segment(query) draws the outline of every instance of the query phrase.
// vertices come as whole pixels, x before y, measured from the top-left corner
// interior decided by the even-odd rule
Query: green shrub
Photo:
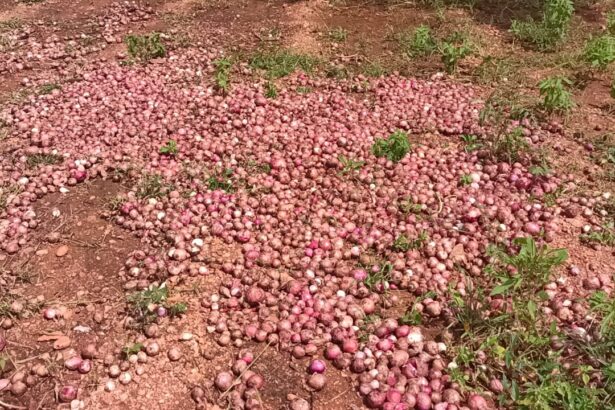
[[[612,11],[607,14],[606,18],[606,22],[607,30],[611,35],[615,35],[615,11]]]
[[[585,47],[583,56],[586,62],[592,66],[603,70],[607,68],[607,66],[615,60],[615,36],[607,35],[603,35],[598,37],[592,38],[588,41]]]
[[[299,68],[306,72],[311,72],[316,66],[319,61],[310,55],[296,54],[287,50],[273,50],[260,52],[254,55],[251,59],[249,63],[252,68],[263,70],[267,73],[267,77],[271,79],[275,79],[287,76]]]
[[[542,51],[552,50],[556,46],[564,39],[567,33],[570,20],[574,11],[572,0],[547,0],[542,20],[538,22],[533,20],[523,21],[512,20],[511,33],[520,40],[533,46]]]
[[[437,41],[432,35],[430,27],[425,25],[421,25],[415,29],[411,35],[407,34],[402,34],[397,38],[402,48],[408,56],[416,57],[430,55],[434,53],[437,49]]]
[[[125,41],[127,45],[128,53],[132,58],[146,62],[154,58],[164,57],[166,54],[166,49],[160,38],[160,33],[155,33],[148,35],[130,35],[125,38]]]
[[[542,107],[549,112],[559,111],[560,112],[565,112],[571,109],[574,105],[571,97],[571,93],[565,89],[565,86],[569,86],[573,84],[568,78],[562,77],[550,77],[540,82],[539,85],[540,94],[543,98]]]
[[[439,51],[441,55],[441,60],[444,65],[447,72],[451,73],[456,71],[458,67],[459,61],[468,56],[472,54],[472,48],[468,42],[465,39],[461,44],[457,45],[452,42],[445,41],[441,43],[439,47]]]

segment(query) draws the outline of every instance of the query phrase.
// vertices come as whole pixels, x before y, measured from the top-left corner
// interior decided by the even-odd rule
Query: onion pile
[[[79,60],[89,54],[105,49],[108,43],[121,43],[123,38],[119,34],[128,23],[148,20],[153,13],[153,9],[134,2],[127,1],[114,3],[107,9],[103,15],[90,19],[89,24],[96,31],[92,32],[60,37],[59,35],[46,33],[42,25],[20,24],[13,28],[5,30],[2,34],[5,43],[0,50],[0,74],[17,72],[38,67],[43,64],[52,68],[63,70],[68,62]],[[28,84],[30,80],[25,80],[23,84]]]
[[[143,247],[129,256],[122,271],[127,290],[144,289],[153,282],[180,275],[220,275],[221,285],[215,293],[204,295],[200,304],[207,313],[207,329],[222,346],[243,346],[247,340],[276,344],[297,359],[310,358],[305,384],[314,390],[326,389],[327,365],[317,357],[324,356],[334,367],[355,373],[358,389],[369,407],[393,410],[475,408],[482,396],[464,396],[447,374],[446,341],[427,339],[421,328],[401,325],[393,318],[369,324],[366,317],[397,302],[395,294],[383,299],[383,291],[396,290],[421,295],[431,290],[443,293],[452,282],[463,295],[465,282],[457,280],[455,265],[463,266],[471,275],[480,275],[488,260],[484,252],[489,243],[508,243],[512,238],[540,234],[549,242],[559,230],[559,209],[530,200],[555,191],[563,183],[558,178],[532,175],[522,164],[481,163],[480,154],[435,143],[436,131],[453,140],[461,133],[486,133],[477,120],[480,107],[472,88],[443,80],[421,81],[394,76],[371,80],[360,77],[345,84],[299,74],[290,77],[277,99],[265,99],[261,84],[236,84],[228,95],[220,96],[209,82],[217,50],[187,49],[155,65],[127,67],[105,64],[89,68],[82,80],[3,111],[0,118],[10,127],[16,150],[0,159],[0,186],[6,194],[7,209],[0,211],[0,249],[11,255],[25,245],[38,220],[32,203],[48,193],[69,191],[72,186],[98,177],[134,181],[133,187],[120,198],[121,204],[107,216],[142,239]],[[262,387],[262,377],[244,372],[240,392],[231,384],[247,365],[241,357],[231,371],[218,374],[213,382],[221,392],[233,388],[232,398],[239,408],[256,408],[258,402],[249,392]],[[373,155],[371,148],[377,138],[384,138],[398,129],[408,132],[415,148],[397,163]],[[423,314],[436,319],[448,311],[438,300],[426,298],[417,306]],[[519,123],[530,143],[542,139],[548,132],[526,121]],[[124,384],[130,383],[129,365],[119,366],[109,362],[109,375]],[[33,167],[27,161],[38,154],[59,156],[58,163]],[[211,255],[222,245],[236,254],[223,264]],[[171,140],[177,143],[178,153],[160,153],[160,148]],[[158,345],[154,341],[145,346],[147,355],[158,355]],[[345,158],[362,165],[348,170]],[[296,92],[297,87],[313,89],[308,95]],[[69,368],[81,371],[81,363],[72,361]],[[179,360],[180,350],[168,358]],[[468,185],[459,181],[469,175]],[[405,245],[395,245],[403,237]]]

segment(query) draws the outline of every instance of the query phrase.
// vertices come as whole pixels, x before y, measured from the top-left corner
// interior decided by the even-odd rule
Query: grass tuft
[[[318,63],[317,59],[308,55],[294,53],[288,50],[283,50],[278,49],[271,51],[262,51],[257,53],[251,58],[249,63],[252,68],[259,70],[265,71],[266,75],[269,79],[275,79],[287,76],[296,70],[300,69],[307,73],[312,72]]]

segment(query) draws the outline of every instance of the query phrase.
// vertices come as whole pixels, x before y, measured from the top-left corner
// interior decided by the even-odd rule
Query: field
[[[386,410],[615,409],[615,3],[611,0],[590,1],[398,0],[187,0],[138,2],[105,0],[0,0],[0,409],[382,409]]]

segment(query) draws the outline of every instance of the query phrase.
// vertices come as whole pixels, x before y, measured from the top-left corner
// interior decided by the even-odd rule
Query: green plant
[[[268,98],[276,98],[278,94],[277,88],[274,82],[268,81],[265,85],[265,96]]]
[[[398,319],[398,323],[401,325],[413,325],[413,326],[422,324],[422,319],[423,315],[417,307],[422,301],[429,298],[433,299],[433,298],[437,297],[437,293],[433,291],[430,291],[416,298],[413,304],[410,309],[406,310],[403,316]]]
[[[137,187],[136,196],[143,199],[154,198],[159,198],[164,196],[172,190],[173,186],[165,183],[161,175],[153,174],[145,174]]]
[[[354,160],[353,158],[347,157],[344,155],[339,155],[338,158],[339,161],[342,166],[341,174],[346,175],[344,174],[353,173],[361,169],[361,168],[365,163],[365,161]]]
[[[47,83],[49,84],[44,84],[40,86],[39,87],[39,94],[43,95],[50,94],[53,90],[60,89],[61,89],[61,85],[54,83]]]
[[[479,140],[479,139],[476,135],[468,134],[463,134],[462,136],[461,134],[461,139],[464,143],[465,144],[464,149],[465,152],[472,152],[477,150],[483,147],[483,145]]]
[[[222,171],[217,170],[214,174],[210,175],[207,180],[208,190],[221,190],[227,192],[234,192],[234,187],[231,178],[233,174],[233,169],[227,168]]]
[[[159,149],[159,153],[165,155],[171,156],[175,156],[179,151],[176,140],[169,140],[169,141]]]
[[[605,70],[609,64],[615,61],[615,36],[609,34],[591,38],[586,44],[584,50],[583,57],[585,61],[595,68]]]
[[[328,29],[327,35],[330,40],[336,42],[340,43],[346,41],[346,40],[348,36],[348,31],[342,27],[336,27],[329,30]]]
[[[146,62],[152,59],[164,57],[166,54],[166,48],[162,42],[160,33],[153,33],[149,35],[130,35],[126,36],[125,40],[129,54],[133,59],[137,59]]]
[[[26,163],[29,168],[35,168],[41,166],[51,165],[55,165],[60,163],[65,159],[61,155],[53,154],[34,154],[27,157]]]
[[[381,265],[380,269],[376,272],[370,270],[364,282],[367,288],[371,290],[386,290],[386,285],[391,279],[391,274],[393,270],[393,265],[387,262]]]
[[[481,63],[476,69],[475,73],[482,84],[497,83],[514,75],[515,71],[513,64],[510,59],[490,56],[485,56]]]
[[[407,198],[402,200],[401,200],[398,205],[399,210],[404,214],[406,214],[406,215],[410,213],[417,214],[421,213],[423,210],[423,205],[419,204],[413,202],[412,198]]]
[[[556,46],[565,38],[574,9],[573,4],[571,0],[546,0],[542,21],[538,22],[531,20],[523,22],[513,20],[511,27],[511,31],[513,35],[522,41],[531,45],[542,51],[552,50]]]
[[[142,343],[133,343],[131,344],[126,346],[122,348],[122,353],[125,359],[128,359],[131,355],[135,355],[141,351],[143,350],[144,346]]]
[[[309,73],[315,68],[318,62],[315,58],[308,55],[298,54],[285,50],[276,49],[272,51],[262,51],[257,53],[250,59],[249,63],[252,68],[265,71],[268,78],[273,79],[284,77],[299,69]]]
[[[21,191],[21,187],[18,185],[0,185],[0,212],[5,210],[11,198],[13,197]]]
[[[606,24],[607,30],[611,35],[615,35],[615,11],[610,11],[606,16]]]
[[[380,77],[387,74],[387,70],[380,64],[376,62],[371,62],[362,66],[362,70],[363,74],[369,77]]]
[[[225,94],[230,90],[230,73],[233,63],[230,59],[226,58],[221,58],[214,61],[213,64],[215,69],[214,72],[214,80],[216,88],[221,92]]]
[[[581,235],[581,241],[585,243],[595,243],[604,245],[609,246],[615,246],[615,223],[608,223],[599,230],[595,231],[585,234]]]
[[[422,248],[428,239],[428,234],[423,230],[416,238],[410,239],[404,234],[398,236],[393,243],[391,247],[392,250],[398,252],[406,252],[412,249],[418,249]]]
[[[130,312],[138,322],[147,322],[152,320],[154,316],[153,308],[160,306],[167,300],[169,293],[165,283],[163,283],[158,286],[154,285],[150,285],[150,287],[141,291],[133,293],[127,297],[127,299],[131,307]]]
[[[415,57],[431,55],[437,50],[437,41],[432,35],[430,27],[425,25],[421,25],[414,30],[411,34],[407,32],[398,35],[397,40],[403,50],[408,56]]]
[[[405,157],[408,152],[412,149],[407,133],[399,130],[392,134],[386,139],[377,138],[375,142],[372,146],[372,153],[377,157],[386,157],[389,161],[398,162]]]
[[[473,181],[472,176],[468,174],[463,174],[465,175],[460,176],[459,180],[459,184],[462,186],[466,186],[471,184]]]
[[[441,60],[444,65],[447,72],[451,73],[457,70],[459,62],[464,58],[472,54],[473,50],[471,45],[466,39],[460,44],[455,44],[454,42],[444,41],[439,45],[438,50],[441,55]]]
[[[312,92],[313,91],[311,87],[299,86],[296,89],[297,93],[302,94],[308,94]]]
[[[574,105],[570,92],[565,89],[566,86],[571,86],[572,82],[566,77],[551,77],[544,80],[539,83],[539,89],[541,97],[543,97],[542,107],[549,112],[555,112],[553,111],[564,112],[569,111]]]
[[[188,309],[188,305],[186,303],[182,302],[178,302],[168,307],[168,313],[170,317],[175,317],[180,316],[186,313]]]
[[[513,244],[519,247],[519,251],[516,255],[511,255],[501,248],[493,246],[489,248],[488,252],[500,265],[514,267],[514,273],[512,274],[503,269],[496,269],[494,273],[501,283],[492,290],[491,296],[507,294],[535,288],[538,285],[547,283],[550,277],[553,268],[562,264],[568,259],[568,253],[566,249],[551,249],[546,246],[537,246],[533,238],[527,237],[525,238],[518,238],[513,241]]]
[[[512,131],[505,133],[493,141],[491,148],[493,156],[499,160],[507,162],[511,164],[520,160],[523,154],[529,151],[530,147],[523,133],[523,128],[517,127],[512,130]]]

